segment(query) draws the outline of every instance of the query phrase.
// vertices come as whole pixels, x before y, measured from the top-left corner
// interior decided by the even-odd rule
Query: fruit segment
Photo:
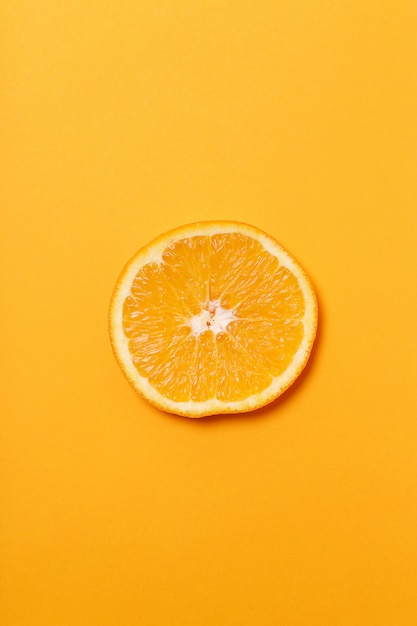
[[[206,330],[199,335],[197,339],[197,346],[195,355],[195,359],[190,371],[191,387],[191,400],[198,402],[206,401],[211,398],[215,397],[217,385],[217,348],[215,338],[212,331]]]
[[[249,396],[258,393],[267,387],[272,382],[272,376],[265,367],[259,366],[254,357],[250,352],[238,339],[227,332],[217,335],[218,365],[218,382],[216,395],[218,399],[226,402],[235,401]]]
[[[283,373],[288,366],[301,343],[304,333],[303,323],[287,319],[282,323],[275,320],[236,320],[229,325],[228,331],[232,337],[236,337],[239,342],[251,355],[256,364],[258,369],[263,369],[273,376],[277,376]]]

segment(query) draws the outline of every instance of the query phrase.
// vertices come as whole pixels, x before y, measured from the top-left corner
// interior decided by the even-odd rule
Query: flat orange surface
[[[1,425],[0,624],[6,626],[413,626],[417,619],[417,387],[416,383],[417,145],[417,10],[412,0],[295,1],[108,1],[4,0],[0,10],[3,65],[1,94],[2,172]],[[116,277],[134,251],[168,228],[203,219],[229,219],[252,223],[275,237],[295,255],[311,276],[320,298],[320,331],[311,363],[300,381],[277,402],[252,415],[193,420],[171,416],[149,406],[132,391],[115,362],[107,335],[107,307]]]

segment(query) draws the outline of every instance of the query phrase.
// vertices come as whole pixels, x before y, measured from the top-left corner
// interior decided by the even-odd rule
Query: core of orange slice
[[[238,222],[214,221],[187,225],[162,235],[143,248],[127,263],[116,284],[110,304],[109,327],[112,346],[120,367],[134,388],[152,404],[168,412],[190,417],[227,413],[246,412],[266,405],[283,393],[302,372],[311,351],[317,328],[317,301],[310,281],[298,263],[277,241],[255,227]]]

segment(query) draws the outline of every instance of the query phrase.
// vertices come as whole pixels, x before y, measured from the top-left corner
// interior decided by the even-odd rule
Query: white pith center
[[[219,332],[224,332],[230,322],[237,319],[232,310],[223,308],[218,301],[210,301],[205,305],[200,313],[192,317],[189,323],[191,327],[193,334],[197,336],[210,329],[216,336]]]

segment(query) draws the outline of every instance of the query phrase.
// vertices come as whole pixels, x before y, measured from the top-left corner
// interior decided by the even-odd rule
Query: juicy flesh
[[[305,308],[304,297],[295,276],[257,241],[245,235],[234,233],[191,237],[174,242],[165,249],[161,262],[148,263],[139,270],[133,282],[130,295],[125,300],[123,312],[123,326],[133,361],[138,372],[165,397],[175,402],[201,402],[214,398],[227,402],[244,399],[267,388],[275,377],[283,373],[291,362],[300,345],[304,331],[302,320]]]

